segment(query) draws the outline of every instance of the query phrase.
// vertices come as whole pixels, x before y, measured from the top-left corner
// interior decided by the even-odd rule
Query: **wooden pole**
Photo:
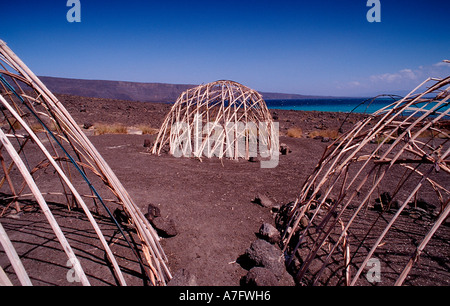
[[[2,130],[0,128],[0,140],[11,157],[24,178],[44,214],[57,237],[63,249],[72,263],[79,262],[70,245],[64,235],[52,213],[37,186],[20,157],[15,150],[13,146]],[[75,265],[74,268],[77,274],[80,278],[81,283],[84,285],[89,285],[89,282],[83,270],[80,265]]]

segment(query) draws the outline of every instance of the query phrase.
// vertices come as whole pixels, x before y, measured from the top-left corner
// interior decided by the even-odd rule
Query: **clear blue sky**
[[[439,64],[444,59],[450,59],[450,1],[381,0],[381,23],[369,23],[366,18],[368,0],[318,1],[135,1],[111,1],[81,0],[81,23],[70,23],[66,20],[67,0],[39,1],[14,0],[1,3],[0,36],[24,61],[38,75],[90,79],[199,84],[222,79],[231,79],[258,90],[265,91],[321,95],[337,95],[356,96],[410,89],[428,76],[444,76],[450,74],[450,64]]]

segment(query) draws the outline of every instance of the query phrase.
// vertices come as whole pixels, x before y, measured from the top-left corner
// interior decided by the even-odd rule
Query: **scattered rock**
[[[315,199],[318,200],[321,196],[322,195],[321,190],[316,191],[315,185],[312,185],[308,190],[307,195],[307,199],[310,199],[312,195],[313,195],[315,191],[316,192]]]
[[[161,237],[171,237],[175,236],[179,233],[178,232],[175,226],[175,221],[174,223],[173,219],[169,219],[161,217],[157,217],[151,220],[152,227],[153,225],[157,232]]]
[[[148,204],[147,211],[148,211],[146,215],[145,213],[145,217],[151,222],[154,218],[162,216],[161,215],[160,210],[158,206],[152,204]]]
[[[145,214],[145,216],[161,237],[172,237],[177,235],[178,233],[173,219],[169,219],[161,216],[160,208],[152,204],[148,204],[148,213]]]
[[[398,209],[399,205],[397,201],[392,201],[392,198],[389,192],[383,192],[379,197],[375,199],[374,210],[377,211],[381,212],[387,210],[388,208],[393,209]]]
[[[258,162],[261,160],[257,157],[249,157],[249,162]]]
[[[124,224],[127,224],[129,219],[125,212],[118,208],[116,208],[113,213],[113,215],[117,222]]]
[[[284,229],[287,225],[288,219],[289,221],[292,215],[292,208],[295,203],[296,202],[290,202],[286,204],[283,204],[277,213],[275,217],[275,223],[277,228],[280,229]]]
[[[271,208],[275,206],[276,204],[270,199],[265,195],[263,194],[257,194],[257,195],[253,201],[252,202],[260,205],[267,208]]]
[[[422,220],[423,216],[426,216],[427,214],[427,212],[425,210],[418,207],[414,208],[413,208],[405,210],[404,211],[403,213],[410,215],[408,216],[414,219]]]
[[[307,218],[306,220],[308,223],[310,219],[315,215],[322,217],[323,217],[327,214],[328,210],[321,207],[319,208],[317,208],[309,210],[306,214]],[[306,224],[304,222],[306,221],[301,220],[302,225]]]
[[[292,151],[285,143],[281,143],[280,146],[280,152],[282,155],[286,155],[292,152]]]
[[[144,142],[143,146],[147,148],[152,146],[150,145],[152,144],[150,139],[145,139]]]
[[[253,267],[247,274],[243,279],[244,285],[251,286],[274,286],[278,285],[278,280],[272,271],[266,268],[262,267]]]
[[[319,130],[323,130],[327,129],[327,127],[323,122],[319,124],[314,127]]]
[[[418,208],[420,208],[426,211],[433,210],[436,208],[433,204],[431,204],[420,198],[420,199],[417,200],[407,204],[411,207]]]
[[[83,125],[83,129],[88,129],[94,125],[90,123],[84,123]]]
[[[20,216],[24,213],[21,211],[17,212],[14,212],[7,215],[5,217],[14,219],[18,220],[22,217]]]
[[[185,269],[180,269],[174,274],[172,279],[166,284],[169,286],[198,286],[196,277],[190,273],[190,272]]]
[[[304,214],[300,220],[300,224],[302,228],[306,228],[307,227],[309,223],[309,221],[308,217],[305,215]]]
[[[290,263],[289,264],[286,268],[289,274],[293,275],[297,275],[302,265],[301,261],[297,256],[293,256]]]
[[[275,227],[268,223],[263,223],[260,228],[258,234],[259,232],[260,237],[272,244],[278,243],[279,242],[281,238],[280,233]]]
[[[330,138],[328,137],[323,137],[321,141],[324,142],[329,142],[330,140]]]
[[[281,207],[279,204],[274,204],[276,205],[272,206],[271,211],[274,213],[276,213],[280,211]]]
[[[279,281],[285,273],[285,269],[284,258],[281,250],[276,247],[268,242],[262,239],[258,239],[252,243],[250,247],[245,251],[245,254],[250,261],[256,266],[263,267],[269,269],[277,278]]]

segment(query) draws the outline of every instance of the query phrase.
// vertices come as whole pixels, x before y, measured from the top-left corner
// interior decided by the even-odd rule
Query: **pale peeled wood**
[[[345,252],[343,257],[347,262],[350,257],[348,253],[349,247],[347,238],[352,231],[352,225],[356,224],[360,217],[360,213],[366,209],[371,198],[375,195],[384,177],[392,170],[394,165],[399,165],[421,177],[421,179],[410,192],[409,196],[402,200],[401,205],[372,245],[371,249],[365,256],[356,273],[351,279],[348,268],[345,272],[347,284],[355,285],[366,265],[395,223],[406,206],[417,194],[426,183],[435,191],[436,197],[442,208],[439,217],[417,247],[410,260],[396,281],[397,286],[402,284],[420,254],[439,227],[449,214],[450,180],[435,181],[428,175],[437,168],[444,174],[449,175],[448,157],[450,153],[448,132],[439,128],[440,120],[448,120],[450,113],[449,101],[450,97],[450,76],[442,79],[429,78],[420,84],[406,96],[372,114],[366,119],[356,123],[353,128],[327,147],[316,168],[306,181],[291,210],[291,217],[287,224],[283,235],[284,251],[288,253],[288,265],[292,262],[297,250],[308,237],[313,237],[313,244],[310,251],[302,258],[303,262],[296,276],[299,281],[305,276],[318,253],[327,242],[332,232],[341,228],[340,235],[326,251],[327,257],[321,257],[322,266],[314,278],[313,284],[317,283],[336,249],[341,245]],[[420,139],[429,130],[442,139],[444,147],[435,147],[430,143]],[[317,207],[305,229],[299,230],[299,222],[313,204]],[[343,226],[342,219],[347,209],[357,199],[356,205]],[[369,152],[364,151],[371,141],[378,138],[383,140]],[[332,192],[340,196],[330,206],[324,202]],[[409,164],[416,165],[420,164],[429,165],[428,172],[420,171]],[[352,178],[348,176],[348,168],[357,162],[356,171]],[[290,247],[289,243],[297,232],[300,231],[296,244]],[[417,90],[429,85],[422,93]],[[319,217],[319,211],[324,211],[325,216]],[[376,180],[369,179],[376,173]],[[361,193],[366,185],[368,190]],[[323,193],[316,201],[319,192]],[[350,267],[346,261],[344,267]],[[377,170],[380,165],[386,166]]]
[[[23,286],[33,286],[30,279],[17,253],[10,240],[1,223],[0,224],[0,242],[13,267],[18,278],[20,282]],[[6,275],[3,269],[0,266],[0,276],[1,282],[5,285],[12,285],[9,279]]]
[[[67,255],[69,259],[73,262],[79,262],[70,245],[67,240],[53,215],[50,210],[45,200],[39,190],[33,178],[28,171],[27,168],[20,157],[15,150],[13,146],[0,128],[0,141],[3,145],[15,163],[29,187],[32,192],[42,211],[46,217],[48,221],[59,241],[63,249]],[[79,277],[83,285],[89,285],[89,282],[84,272],[79,265],[75,265],[76,272]]]
[[[274,132],[272,117],[262,96],[256,91],[233,81],[222,80],[195,87],[184,92],[180,95],[165,118],[152,148],[151,153],[159,155],[165,145],[170,144],[170,154],[174,154],[174,148],[180,147],[185,140],[188,144],[184,146],[183,156],[188,156],[186,149],[192,149],[191,155],[200,159],[206,147],[210,153],[218,151],[217,157],[221,158],[226,157],[232,159],[244,158],[249,159],[251,153],[250,149],[251,137],[256,139],[258,135],[247,130],[237,131],[238,124],[257,127],[261,123],[266,124],[268,132],[263,137],[259,136],[258,141],[264,144],[268,147],[269,156],[276,154],[279,148],[271,146],[278,143],[272,138],[277,138]],[[187,125],[185,132],[181,135],[173,132],[180,123]],[[214,145],[211,149],[210,141],[215,128],[220,128],[220,133],[216,137]],[[203,125],[203,134],[198,144],[194,131],[202,130]],[[241,136],[245,141],[242,148],[238,146],[243,144],[238,140]],[[187,131],[192,131],[190,137],[186,137]],[[196,119],[201,117],[201,121]]]
[[[133,201],[112,170],[63,106],[58,100],[8,46],[0,39],[0,73],[11,77],[18,87],[17,80],[34,90],[37,96],[32,97],[20,89],[22,98],[31,103],[44,103],[46,108],[55,116],[51,120],[56,121],[62,130],[61,140],[67,142],[89,168],[95,173],[100,176],[114,195],[118,198],[116,202],[121,204],[137,231],[146,254],[145,258],[149,266],[155,268],[148,270],[154,273],[155,285],[165,285],[172,276],[166,264],[167,259],[159,242],[159,237],[156,232]],[[83,202],[80,194],[76,192],[76,187],[70,183],[69,176],[64,174],[65,171],[70,171],[69,167],[63,171],[54,161],[49,159],[50,163],[57,170],[64,188],[68,187],[84,210],[95,229],[113,265],[116,275],[119,279],[120,283],[124,285],[125,281],[113,255],[106,243],[100,230],[95,223]],[[49,152],[41,145],[40,150],[49,158]],[[14,108],[21,109],[14,104],[11,97],[11,104]],[[13,98],[14,94],[7,90],[7,94]],[[26,129],[32,138],[34,133],[30,133],[30,129]],[[38,113],[39,117],[47,114]],[[14,71],[8,71],[11,67]],[[53,149],[56,155],[55,146]]]

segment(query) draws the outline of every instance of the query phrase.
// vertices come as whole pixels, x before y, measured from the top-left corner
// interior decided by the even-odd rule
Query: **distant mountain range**
[[[198,85],[184,84],[150,83],[129,82],[121,81],[91,80],[40,76],[41,81],[54,93],[59,94],[67,94],[88,97],[105,98],[135,101],[150,102],[175,102],[179,95],[186,90],[194,87]],[[265,100],[278,99],[302,99],[329,98],[322,96],[312,96],[295,94],[260,92]]]

